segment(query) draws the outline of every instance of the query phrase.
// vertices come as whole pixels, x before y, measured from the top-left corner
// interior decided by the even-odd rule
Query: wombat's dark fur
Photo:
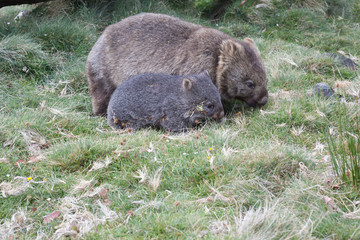
[[[205,70],[209,72],[211,79],[218,89],[223,100],[241,99],[251,106],[261,106],[267,103],[268,98],[266,73],[259,51],[253,40],[247,38],[243,41],[239,41],[220,31],[183,21],[177,18],[161,14],[143,13],[125,19],[115,24],[108,26],[96,43],[89,54],[86,66],[86,74],[88,79],[94,114],[99,115],[105,114],[110,97],[114,89],[130,77],[142,73],[150,72],[177,75],[197,74]]]
[[[135,130],[140,128],[149,126],[175,132],[182,131],[195,126],[209,118],[220,120],[224,115],[220,94],[206,72],[197,75],[179,76],[160,74],[143,74],[133,77],[126,81],[115,90],[111,97],[107,111],[107,116],[108,124],[115,128],[131,128]]]

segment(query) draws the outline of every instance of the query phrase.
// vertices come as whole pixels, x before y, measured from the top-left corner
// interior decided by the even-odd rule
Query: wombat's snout
[[[265,105],[268,101],[268,96],[266,93],[266,95],[259,99],[253,99],[255,98],[249,99],[247,99],[245,100],[246,104],[250,107],[261,107]]]
[[[218,122],[220,122],[224,116],[224,110],[223,109],[217,113],[216,113],[211,117]]]
[[[207,117],[211,118],[217,121],[218,122],[222,121],[221,120],[224,116],[224,111],[222,106],[215,105],[209,101],[204,104],[204,110],[206,113]]]
[[[261,99],[259,100],[258,105],[261,106],[265,105],[268,101],[268,96],[267,95],[265,96]]]

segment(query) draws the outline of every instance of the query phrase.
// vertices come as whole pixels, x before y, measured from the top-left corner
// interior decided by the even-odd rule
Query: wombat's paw
[[[112,120],[114,124],[114,125],[118,125],[120,122],[120,120],[114,116],[113,115],[113,120]]]
[[[133,127],[131,122],[129,121],[122,121],[117,118],[118,117],[113,116],[112,119],[113,126],[116,128],[125,129],[132,129]]]

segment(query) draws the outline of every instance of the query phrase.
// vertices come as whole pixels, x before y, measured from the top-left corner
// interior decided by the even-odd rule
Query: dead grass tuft
[[[156,191],[160,184],[161,180],[160,180],[162,169],[162,167],[160,167],[160,168],[156,170],[155,174],[151,177],[150,176],[148,182],[150,186],[151,186],[154,191]]]
[[[93,186],[93,183],[94,179],[89,180],[81,179],[78,184],[74,185],[71,191],[74,194],[78,193],[83,192],[89,189]]]
[[[116,212],[112,211],[99,200],[93,205],[91,207],[95,212],[93,213],[89,211],[89,209],[84,202],[74,197],[65,197],[62,201],[62,203],[59,208],[62,216],[62,223],[55,227],[57,229],[51,239],[60,239],[66,237],[80,238],[100,224],[104,224],[107,220],[108,221],[116,220],[119,216]]]
[[[210,233],[213,234],[217,235],[226,234],[230,232],[231,230],[231,225],[227,222],[229,221],[223,220],[225,221],[215,221],[211,223],[208,227]]]
[[[278,202],[272,203],[266,202],[264,206],[257,209],[251,208],[244,212],[240,212],[240,216],[235,219],[236,231],[237,236],[241,239],[290,239],[315,239],[311,236],[312,228],[312,223],[310,220],[305,222],[301,221],[294,213],[294,212]]]
[[[8,195],[12,195],[14,196],[19,195],[23,193],[29,188],[31,188],[31,184],[29,180],[27,178],[18,176],[19,177],[15,177],[11,182],[5,182],[5,181],[0,184],[0,187],[2,195],[5,199],[7,196]]]
[[[161,167],[158,169],[156,171],[153,176],[150,176],[147,171],[146,166],[144,166],[143,169],[140,170],[140,169],[136,171],[137,175],[133,173],[133,177],[140,179],[139,182],[140,183],[146,183],[155,191],[156,191],[160,184],[161,180],[160,178],[161,178],[162,167]]]
[[[305,130],[305,129],[304,125],[300,125],[302,126],[295,128],[294,125],[290,131],[293,135],[298,136],[300,136]]]
[[[23,231],[30,231],[33,227],[33,223],[32,219],[28,218],[26,212],[22,209],[18,209],[18,211],[12,215],[11,220],[7,220],[2,224],[0,224],[0,238],[1,240],[10,239],[14,239],[16,234],[17,233]]]
[[[145,183],[148,179],[149,177],[147,171],[146,166],[144,166],[143,169],[140,170],[139,168],[136,172],[137,174],[138,175],[134,174],[133,173],[133,177],[140,179],[139,182],[140,183]]]
[[[275,93],[269,93],[269,96],[273,98],[274,98],[275,101],[281,100],[285,100],[290,102],[297,98],[300,99],[302,97],[300,93],[298,93],[295,91],[289,90],[289,91],[281,89]]]
[[[206,181],[205,180],[205,184],[210,188],[211,193],[208,197],[204,198],[201,198],[195,201],[195,202],[199,203],[203,203],[212,202],[218,201],[228,203],[237,201],[232,197],[227,197],[222,194],[219,189],[222,187],[217,188],[217,189],[213,187]]]
[[[36,158],[39,160],[44,159],[43,150],[43,149],[48,147],[49,145],[45,138],[33,130],[29,129],[25,129],[27,130],[22,130],[21,133],[22,134],[26,144],[28,151],[31,156]]]
[[[8,159],[6,158],[0,158],[0,163],[10,163]]]
[[[112,158],[106,157],[105,160],[95,162],[93,165],[93,167],[88,171],[90,172],[98,170],[103,168],[107,168],[108,167],[111,162],[112,164]]]
[[[227,147],[223,147],[222,150],[222,152],[226,159],[227,159],[232,155],[235,153],[237,153],[240,151],[236,150],[232,149],[234,148]]]

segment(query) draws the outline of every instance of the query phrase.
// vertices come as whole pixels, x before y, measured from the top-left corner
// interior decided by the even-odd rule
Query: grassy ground
[[[66,236],[90,239],[144,239],[198,239],[360,239],[359,191],[335,175],[329,158],[328,138],[339,144],[351,138],[358,139],[360,132],[359,89],[360,83],[359,72],[350,70],[323,56],[324,52],[343,53],[358,62],[360,54],[360,26],[357,1],[262,1],[262,6],[256,8],[257,1],[234,1],[223,17],[216,22],[201,18],[196,9],[175,7],[162,1],[122,1],[118,4],[79,6],[72,6],[60,0],[55,6],[41,5],[36,8],[25,5],[0,9],[0,199],[0,239],[58,239]],[[105,27],[109,24],[141,11],[162,12],[219,29],[239,38],[252,37],[259,46],[267,69],[270,98],[269,103],[261,109],[251,109],[239,103],[226,105],[229,110],[222,124],[209,123],[199,129],[183,134],[173,135],[150,129],[133,132],[116,132],[108,127],[104,118],[91,116],[91,105],[84,71],[87,54]],[[326,100],[313,96],[314,85],[319,82],[328,82],[344,98]],[[34,9],[30,15],[19,22],[14,22],[14,17],[24,9]]]

